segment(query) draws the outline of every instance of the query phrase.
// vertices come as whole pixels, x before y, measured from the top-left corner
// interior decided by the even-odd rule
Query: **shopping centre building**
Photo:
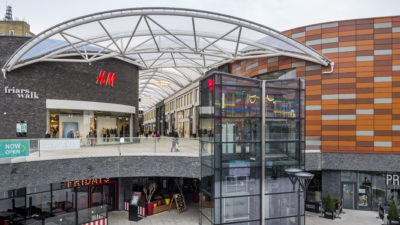
[[[400,16],[336,21],[296,28],[282,33],[265,26],[231,16],[196,10],[161,8],[142,8],[110,11],[83,16],[52,27],[32,38],[0,36],[0,60],[3,78],[0,84],[0,111],[1,115],[0,138],[7,144],[29,141],[29,153],[2,155],[0,179],[0,219],[28,224],[63,218],[81,224],[95,220],[86,216],[92,208],[98,210],[97,219],[107,218],[107,210],[123,210],[133,193],[153,182],[158,183],[161,195],[179,192],[200,195],[200,224],[297,224],[304,220],[304,199],[308,205],[318,204],[329,193],[342,200],[347,209],[376,210],[379,204],[389,204],[393,199],[400,204],[399,167],[400,153],[400,86]],[[293,186],[285,170],[291,166],[314,173],[305,199],[299,185]],[[138,122],[139,110],[143,110],[143,131],[181,137],[168,139],[135,138],[141,133]],[[199,198],[193,197],[190,201],[197,202]],[[197,178],[201,183],[197,191]]]

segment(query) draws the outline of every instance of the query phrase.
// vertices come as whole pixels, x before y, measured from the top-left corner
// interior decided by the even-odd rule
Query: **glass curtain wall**
[[[199,127],[201,162],[201,224],[260,224],[265,218],[265,224],[297,224],[298,218],[302,219],[299,224],[304,224],[304,204],[303,193],[299,191],[298,186],[293,186],[284,170],[289,167],[304,168],[304,81],[297,79],[293,80],[263,81],[221,73],[214,73],[200,81],[201,94],[199,112]],[[265,96],[262,96],[264,84]],[[261,136],[265,128],[265,137]],[[261,171],[265,167],[265,176]],[[266,102],[263,110],[262,101]],[[261,165],[264,160],[266,165]]]
[[[297,184],[294,187],[285,171],[286,168],[299,168],[304,169],[304,149],[305,145],[304,134],[304,117],[305,85],[304,80],[296,79],[284,80],[265,81],[265,171],[265,224],[268,225],[291,225],[304,224],[304,204],[303,193],[298,194],[299,188]],[[297,222],[298,218],[300,218],[300,223]]]
[[[199,127],[202,170],[201,195],[201,224],[260,224],[261,216],[261,184],[260,180],[261,172],[261,83],[257,80],[217,73],[208,77],[201,81],[201,104],[199,112]]]

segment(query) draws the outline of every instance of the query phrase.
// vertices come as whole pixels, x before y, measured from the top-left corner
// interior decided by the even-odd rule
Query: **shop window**
[[[69,212],[74,211],[76,206],[74,205],[75,203],[75,196],[74,189],[69,188],[71,189],[63,189],[55,191],[52,192],[53,196],[52,197],[52,205],[53,213],[55,214]]]
[[[40,218],[45,216],[51,213],[50,210],[51,200],[51,196],[50,192],[42,192],[44,193],[31,194],[26,196],[27,217],[30,218]]]
[[[14,30],[9,30],[9,34],[10,36],[14,36]]]
[[[372,200],[372,179],[371,174],[365,173],[359,173],[359,180],[358,185],[359,183],[358,196],[358,203],[359,209],[367,208],[371,208]]]

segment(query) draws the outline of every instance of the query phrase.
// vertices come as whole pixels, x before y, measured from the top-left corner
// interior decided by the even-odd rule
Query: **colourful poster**
[[[29,148],[30,144],[29,140],[14,140],[12,141],[0,141],[0,158],[8,158],[25,156],[29,156]]]

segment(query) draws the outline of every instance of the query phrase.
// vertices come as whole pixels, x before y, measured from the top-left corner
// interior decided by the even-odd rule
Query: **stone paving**
[[[177,210],[171,210],[171,212],[166,212],[147,217],[138,222],[128,221],[128,213],[123,211],[113,212],[109,213],[110,221],[109,225],[179,225],[198,225],[199,215],[198,207],[192,205],[188,210],[178,215]],[[334,220],[326,219],[321,217],[321,214],[306,212],[306,225],[381,225],[383,220],[377,219],[377,212],[354,210],[345,210],[345,212],[339,216],[341,217]]]
[[[128,212],[122,211],[117,211],[109,213],[109,225],[178,225],[176,224],[183,225],[199,225],[199,209],[195,206],[192,205],[187,208],[189,209],[179,214],[178,214],[176,209],[171,209],[170,213],[168,211],[143,218],[143,219],[137,222],[132,221],[128,221]]]
[[[379,213],[371,211],[351,210],[346,209],[345,208],[344,213],[340,214],[340,218],[336,218],[335,220],[326,219],[321,216],[321,214],[306,212],[306,225],[379,225],[384,224],[382,220],[378,218],[378,214]]]

